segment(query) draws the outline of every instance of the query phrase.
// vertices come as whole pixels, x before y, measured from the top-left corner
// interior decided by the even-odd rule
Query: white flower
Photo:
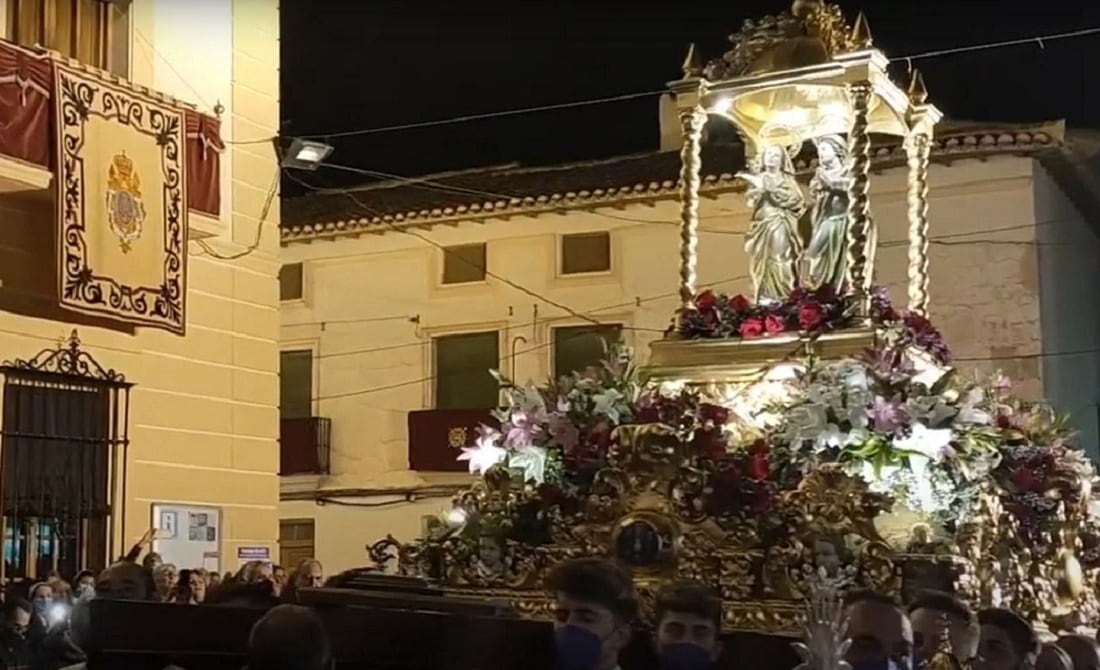
[[[824,431],[817,437],[814,444],[814,448],[816,452],[821,452],[829,448],[838,448],[846,445],[849,438],[848,434],[840,430],[837,425],[831,423],[826,426]]]
[[[789,409],[787,413],[788,428],[786,432],[787,439],[792,443],[799,443],[806,440],[815,441],[827,429],[827,418],[825,406],[813,404],[806,404]]]
[[[897,486],[897,478],[900,468],[896,466],[886,465],[881,467],[876,474],[875,468],[870,461],[865,460],[860,462],[860,469],[859,474],[863,480],[867,483],[872,491],[880,493],[888,493],[892,494]]]
[[[462,452],[456,460],[468,462],[470,474],[480,474],[497,464],[505,461],[508,456],[508,452],[497,444],[495,437],[480,437],[474,447],[463,447]]]
[[[615,389],[608,389],[593,396],[594,406],[594,413],[606,415],[610,421],[615,424],[619,424],[621,419],[620,407],[624,398],[623,394]]]
[[[844,386],[850,391],[869,391],[869,383],[866,371],[862,366],[857,365],[853,365],[846,368],[844,372]]]
[[[949,429],[930,429],[921,423],[914,423],[908,436],[894,440],[894,447],[910,453],[911,460],[913,452],[931,460],[940,461],[949,451],[950,442],[953,438],[953,432]]]
[[[530,481],[540,484],[544,482],[547,457],[547,453],[544,448],[536,446],[527,446],[511,454],[508,463],[509,468],[522,469],[525,482]]]
[[[957,410],[945,402],[940,396],[919,396],[912,399],[908,402],[911,415],[923,421],[928,425],[940,425],[958,414]]]

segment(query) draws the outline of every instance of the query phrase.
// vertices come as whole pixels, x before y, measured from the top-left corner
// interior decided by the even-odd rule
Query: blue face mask
[[[52,603],[52,601],[35,599],[32,604],[35,615],[43,619],[48,619],[49,614]]]
[[[675,643],[665,646],[660,653],[660,665],[663,670],[705,670],[712,665],[710,653],[704,648],[690,643]]]
[[[566,625],[555,632],[556,659],[559,670],[592,670],[599,661],[602,654],[602,641],[598,635],[582,627],[571,625]]]

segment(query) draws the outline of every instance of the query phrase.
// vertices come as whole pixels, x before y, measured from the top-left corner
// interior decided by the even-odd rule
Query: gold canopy
[[[789,11],[755,20],[746,20],[740,31],[730,37],[732,48],[720,58],[710,62],[701,74],[706,81],[704,105],[710,113],[730,119],[748,138],[752,153],[763,143],[797,144],[822,135],[847,133],[853,120],[847,87],[853,82],[869,82],[873,87],[868,116],[869,132],[903,136],[909,132],[906,117],[908,99],[904,92],[889,80],[885,71],[888,60],[874,48],[867,20],[861,13],[853,25],[846,22],[840,7],[817,0],[796,0]]]

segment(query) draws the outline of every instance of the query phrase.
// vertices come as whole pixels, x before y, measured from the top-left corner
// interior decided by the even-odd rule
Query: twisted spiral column
[[[869,316],[869,276],[868,257],[871,223],[869,193],[869,177],[871,157],[869,131],[869,110],[872,87],[868,81],[850,84],[849,90],[853,114],[853,123],[848,138],[848,148],[851,159],[851,180],[849,190],[848,216],[849,224],[847,256],[849,290],[854,293],[859,317]]]
[[[929,297],[929,250],[928,195],[929,191],[928,174],[931,138],[926,133],[919,133],[911,136],[906,146],[908,162],[907,196],[908,208],[908,288],[909,310],[927,317]]]
[[[700,106],[680,111],[680,118],[683,140],[681,151],[680,192],[681,207],[680,226],[680,286],[681,310],[694,310],[694,300],[696,289],[697,269],[699,212],[699,191],[700,187],[702,134],[707,117],[705,111]]]

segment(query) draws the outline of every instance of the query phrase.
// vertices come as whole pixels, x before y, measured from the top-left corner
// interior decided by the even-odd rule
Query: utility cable
[[[591,99],[451,117],[433,120],[322,134],[302,135],[298,138],[324,140],[414,129],[526,114],[605,104],[661,95],[669,92],[667,88]],[[890,59],[891,62],[908,63],[919,60],[1027,45],[1035,45],[1041,48],[1051,42],[1100,34],[1100,26],[1072,31],[1033,36],[1009,40],[976,44],[916,53]]]

